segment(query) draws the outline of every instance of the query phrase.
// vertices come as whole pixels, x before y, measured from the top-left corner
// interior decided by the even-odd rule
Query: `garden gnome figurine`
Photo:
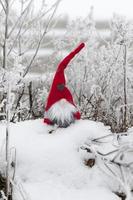
[[[45,110],[44,123],[48,124],[49,125],[55,125],[55,124],[59,127],[67,127],[76,120],[80,119],[80,114],[74,102],[72,95],[70,91],[66,85],[65,74],[64,76],[64,71],[69,63],[74,57],[77,53],[78,54],[85,45],[86,44],[82,43],[67,56],[61,61],[57,68],[50,91],[49,95],[48,96],[46,105]]]

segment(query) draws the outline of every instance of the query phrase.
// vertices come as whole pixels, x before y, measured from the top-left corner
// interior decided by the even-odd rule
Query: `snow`
[[[84,165],[82,154],[79,150],[80,146],[84,144],[88,138],[96,138],[105,135],[110,134],[109,128],[104,126],[102,123],[97,123],[92,121],[86,120],[80,120],[73,124],[69,127],[65,129],[61,128],[56,130],[51,134],[48,133],[49,126],[43,124],[43,119],[37,119],[39,120],[34,120],[22,122],[10,125],[10,146],[16,148],[17,154],[17,160],[16,177],[22,184],[26,194],[29,195],[27,199],[34,200],[44,199],[49,200],[89,200],[87,199],[96,200],[120,200],[109,188],[107,184],[106,176],[102,173],[96,165],[92,168],[90,168]],[[5,135],[5,124],[0,125],[1,130],[0,139],[0,147],[2,146]]]

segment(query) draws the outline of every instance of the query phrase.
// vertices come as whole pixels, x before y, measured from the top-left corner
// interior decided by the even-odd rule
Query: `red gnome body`
[[[74,103],[72,95],[70,91],[66,86],[65,76],[64,75],[64,71],[68,64],[75,55],[78,54],[85,45],[86,44],[82,43],[80,45],[67,56],[63,59],[58,66],[57,70],[54,77],[52,85],[50,91],[47,101],[46,107],[45,108],[45,112],[44,123],[46,123],[50,125],[54,125],[55,124],[59,126],[60,127],[66,127],[68,126],[76,120],[74,119],[80,119],[80,114]]]

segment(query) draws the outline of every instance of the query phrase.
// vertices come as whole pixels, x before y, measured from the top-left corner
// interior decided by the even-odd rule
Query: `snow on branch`
[[[129,140],[127,139],[128,142],[124,142],[126,136],[128,139],[128,135],[119,135],[119,141],[116,141],[120,144],[116,147],[114,147],[113,142],[114,139],[112,134],[110,134],[100,138],[90,139],[89,139],[80,147],[81,151],[85,151],[86,153],[81,155],[85,158],[82,158],[89,161],[92,157],[95,161],[96,166],[102,171],[102,173],[107,175],[107,177],[109,177],[119,185],[115,188],[112,184],[112,190],[117,193],[122,193],[126,195],[126,200],[130,200],[133,198],[132,194],[133,186],[132,182],[133,180],[133,161],[132,157],[133,149],[133,142],[130,142],[130,138]],[[107,153],[106,150],[105,145],[109,145],[112,139],[112,145],[111,150],[109,146],[108,151]],[[85,162],[88,163],[90,162]]]

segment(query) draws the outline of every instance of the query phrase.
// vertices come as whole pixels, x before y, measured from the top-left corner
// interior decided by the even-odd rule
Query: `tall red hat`
[[[64,71],[69,63],[74,57],[77,53],[78,54],[85,45],[86,44],[82,43],[68,55],[62,60],[58,66],[57,70],[54,77],[53,81],[48,98],[47,99],[47,103],[45,109],[46,113],[50,108],[50,107],[60,100],[62,99],[66,99],[69,103],[75,106],[72,95],[70,91],[66,86],[65,76],[64,75]],[[49,120],[48,119],[44,119],[44,122],[48,123]]]

